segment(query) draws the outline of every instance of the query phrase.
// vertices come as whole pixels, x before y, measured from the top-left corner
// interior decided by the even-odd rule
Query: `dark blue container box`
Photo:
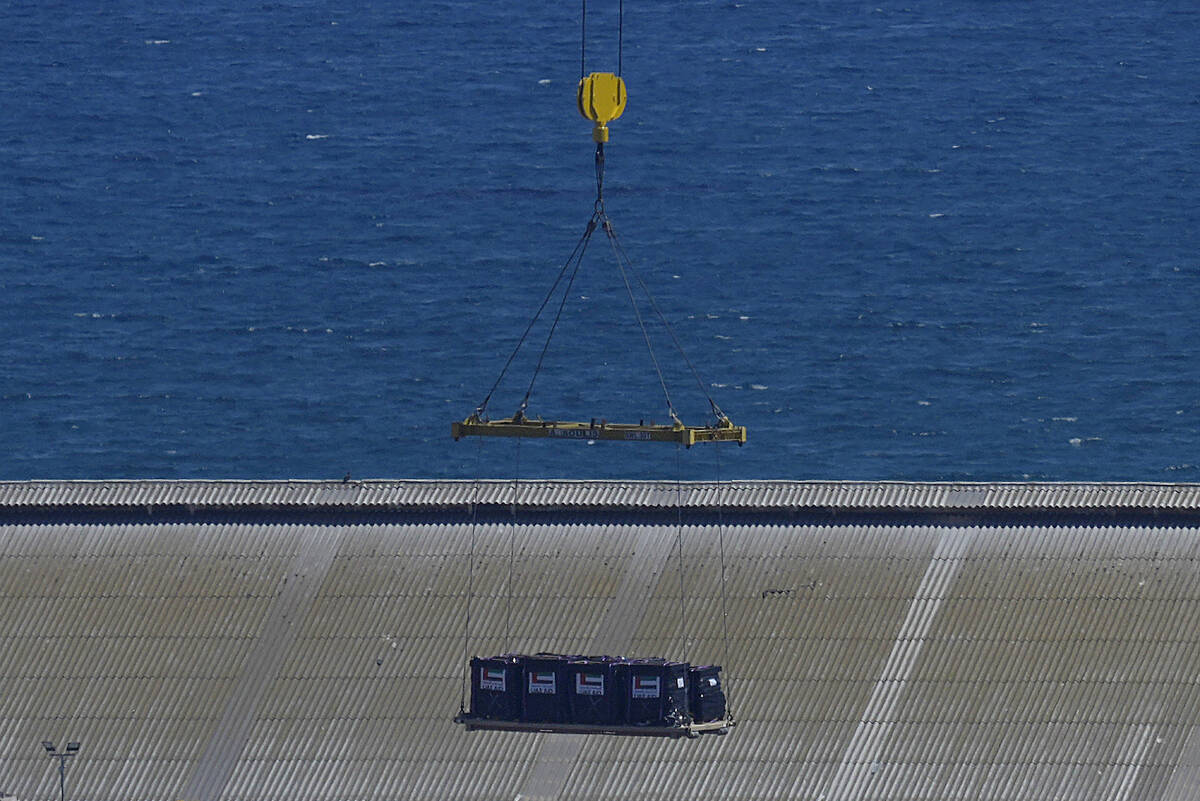
[[[472,658],[471,663],[471,716],[492,720],[519,720],[521,715],[521,694],[522,674],[520,662],[514,654],[487,658]]]
[[[571,723],[599,725],[616,725],[623,722],[622,695],[616,670],[623,660],[609,657],[588,657],[569,662],[567,668],[567,694]]]
[[[635,726],[678,726],[689,722],[688,684],[688,664],[657,659],[627,660],[618,668],[625,712],[624,723]]]
[[[726,716],[726,699],[722,688],[720,674],[721,667],[713,665],[694,666],[689,669],[689,700],[691,714],[694,722],[701,723],[724,720]]]
[[[522,706],[521,720],[528,722],[559,723],[568,722],[569,714],[567,697],[568,681],[568,657],[554,654],[540,654],[521,658],[522,668],[522,686],[521,690]]]

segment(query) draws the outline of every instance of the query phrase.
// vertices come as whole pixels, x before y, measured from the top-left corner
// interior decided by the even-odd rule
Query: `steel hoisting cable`
[[[622,63],[623,59],[623,0],[620,0],[619,4],[618,25],[618,67],[617,76],[623,75]]]
[[[486,411],[487,406],[535,324],[552,298],[559,284],[573,261],[582,256],[580,249],[585,247],[594,227],[590,222],[589,227],[580,238],[571,254],[563,265],[547,293],[533,316],[530,320],[513,350],[506,361],[494,383],[482,402],[476,407],[475,415],[482,417]],[[576,271],[579,263],[576,262]]]
[[[615,237],[610,220],[606,216],[603,221],[603,226],[613,248],[620,274],[626,289],[637,320],[666,400],[667,407],[672,420],[678,422],[678,418],[660,366],[652,346],[650,338],[624,267],[616,248]]]
[[[466,697],[470,671],[469,658],[469,639],[471,616],[471,605],[473,593],[473,572],[475,557],[477,527],[477,513],[479,490],[479,468],[481,460],[482,444],[482,438],[480,438],[477,452],[475,476],[473,483],[473,487],[471,507],[471,520],[468,577],[464,631],[463,660],[464,667],[463,680],[460,695],[460,714],[466,714]]]
[[[516,438],[515,451],[515,465],[510,512],[509,564],[506,594],[505,623],[505,653],[510,652],[511,613],[513,583],[515,559],[515,546],[517,511],[517,505],[520,476],[520,438]]]
[[[581,0],[582,9],[581,14],[581,78],[586,77],[586,32],[587,0]],[[623,75],[623,0],[619,0],[618,13],[618,68],[617,75]]]
[[[597,195],[593,220],[598,220],[603,228],[613,249],[615,259],[637,321],[648,349],[650,357],[665,396],[668,412],[672,420],[679,421],[646,327],[625,270],[617,245],[616,235],[611,222],[604,208],[603,188],[605,160],[603,142],[596,144],[595,162],[596,172]]]
[[[599,223],[606,218],[603,208],[603,174],[604,166],[603,143],[597,143],[595,160],[596,164],[597,196],[593,213],[587,224],[585,231],[551,289],[530,326],[536,321],[550,298],[567,267],[574,261],[574,267],[569,278],[541,351],[527,390],[518,409],[517,415],[521,416],[527,408],[534,385],[540,373],[551,341],[558,325],[572,286],[577,275],[591,237]],[[586,17],[586,0],[584,0],[585,7],[584,11]],[[521,343],[525,338],[523,334]]]
[[[619,241],[614,228],[604,209],[603,188],[605,161],[603,143],[597,143],[595,160],[596,170],[597,196],[595,207],[614,252],[615,257],[653,362],[673,417],[675,412],[642,318],[626,275],[626,265],[633,275],[650,305],[695,379],[699,388],[708,401],[718,422],[726,417],[716,403],[678,339],[673,329]]]
[[[732,718],[732,706],[729,701],[731,685],[729,665],[729,644],[726,581],[726,567],[723,512],[724,502],[724,485],[721,480],[720,449],[716,450],[716,473],[718,497],[717,501],[718,519],[719,550],[721,574],[721,600],[723,643],[723,660],[726,670],[724,685],[726,700],[726,716]]]
[[[594,210],[585,230],[511,352],[490,390],[475,411],[475,417],[484,418],[488,404],[561,283],[569,268],[570,275],[534,368],[527,390],[513,418],[517,420],[523,417],[569,296],[591,237],[597,226],[603,227],[612,247],[619,271],[665,398],[670,416],[675,423],[680,422],[628,274],[632,274],[654,313],[665,329],[672,343],[686,364],[718,422],[727,421],[726,416],[716,403],[695,366],[680,343],[678,337],[621,244],[604,207],[604,181],[605,159],[603,142],[597,142],[595,153],[596,195]],[[581,0],[581,80],[586,76],[587,0]],[[619,1],[618,14],[618,74],[623,70],[623,0]]]
[[[541,371],[550,343],[558,325],[566,302],[570,295],[570,291],[576,278],[589,241],[597,225],[598,216],[594,213],[573,255],[577,256],[574,267],[566,286],[539,356],[532,376],[526,392],[518,409],[518,416],[522,416],[528,405],[534,385]]]
[[[680,631],[683,653],[683,661],[688,662],[688,648],[686,618],[685,587],[683,567],[683,541],[681,460],[680,455],[683,446],[676,442],[676,494],[677,528],[678,571],[680,594]]]
[[[616,237],[614,230],[610,235],[614,248],[618,254],[618,260],[624,261],[648,300],[652,309],[668,334],[676,349],[688,367],[700,390],[708,401],[713,412],[718,420],[724,419],[725,415],[709,392],[697,370],[679,341],[672,327],[659,307],[655,299]]]
[[[604,171],[605,161],[604,146],[602,142],[596,144],[595,157],[595,167],[597,194],[595,204],[595,211],[600,214],[604,214],[603,189]]]

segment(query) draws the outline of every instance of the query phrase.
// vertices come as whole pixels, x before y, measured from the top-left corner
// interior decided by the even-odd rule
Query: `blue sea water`
[[[1200,338],[1195,314],[1200,280],[1200,13],[1192,3],[1101,0],[1063,5],[998,0],[625,2],[621,66],[630,100],[607,149],[606,203],[621,241],[720,407],[750,431],[747,446],[677,450],[671,446],[450,440],[448,426],[478,405],[584,228],[595,196],[590,127],[573,109],[581,64],[577,4],[234,2],[200,0],[188,5],[119,0],[106,4],[3,2],[0,66],[0,478],[285,478],[535,476],[592,477],[1194,481],[1200,479]],[[530,414],[559,419],[665,419],[665,404],[610,252],[598,236],[589,250],[531,400]],[[588,71],[617,69],[616,3],[590,2]],[[703,422],[708,402],[661,336],[656,347],[682,418]],[[513,413],[526,387],[545,328],[538,328],[488,407],[494,418]]]

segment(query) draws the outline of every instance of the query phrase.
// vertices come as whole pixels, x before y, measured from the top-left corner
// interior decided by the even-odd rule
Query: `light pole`
[[[61,801],[65,801],[66,797],[65,790],[66,764],[68,759],[77,755],[81,747],[81,743],[77,741],[68,742],[64,752],[59,752],[52,741],[42,741],[43,746],[51,759],[56,759],[59,761],[60,783],[60,797]]]

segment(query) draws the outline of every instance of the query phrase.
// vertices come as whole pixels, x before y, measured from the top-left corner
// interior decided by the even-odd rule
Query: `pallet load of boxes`
[[[508,654],[471,660],[471,708],[457,720],[471,729],[524,730],[662,736],[696,736],[703,733],[725,733],[730,725],[718,665],[699,666],[665,660],[539,653],[534,655]]]

